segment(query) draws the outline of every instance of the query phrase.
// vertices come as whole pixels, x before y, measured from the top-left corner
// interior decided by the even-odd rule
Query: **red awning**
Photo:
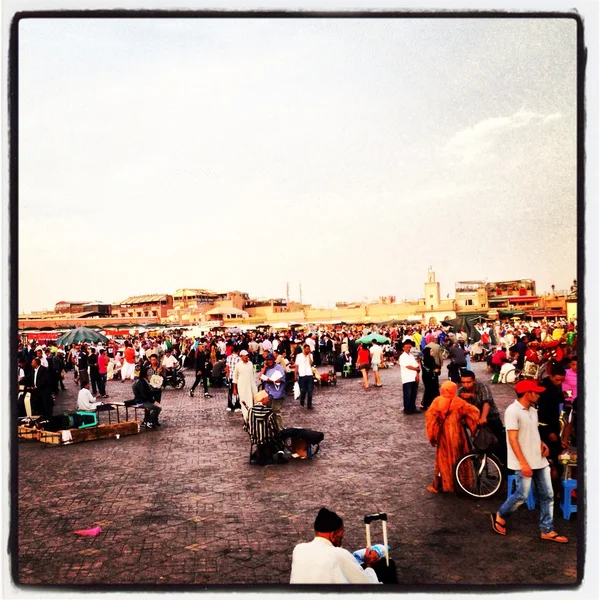
[[[59,336],[59,332],[24,332],[26,335],[28,340],[49,341],[56,341]]]
[[[525,302],[534,302],[538,300],[538,296],[509,296],[505,298],[514,303],[514,301]]]

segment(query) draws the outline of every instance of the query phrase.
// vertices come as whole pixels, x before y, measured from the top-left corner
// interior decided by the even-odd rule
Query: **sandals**
[[[556,531],[551,531],[553,532],[545,533],[541,533],[541,539],[543,540],[547,540],[559,543],[568,543],[568,539],[564,536],[559,535]]]
[[[504,523],[500,523],[497,519],[497,515],[493,513],[490,513],[490,516],[492,525],[492,529],[497,533],[501,535],[506,536],[506,522]]]

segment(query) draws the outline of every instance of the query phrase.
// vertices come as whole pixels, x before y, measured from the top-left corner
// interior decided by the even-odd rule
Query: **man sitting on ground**
[[[378,553],[370,548],[365,550],[364,565],[364,570],[351,553],[341,547],[344,533],[343,520],[335,513],[325,508],[321,508],[314,523],[315,537],[311,542],[298,544],[293,551],[290,584],[363,584],[380,583],[372,567],[379,559]]]

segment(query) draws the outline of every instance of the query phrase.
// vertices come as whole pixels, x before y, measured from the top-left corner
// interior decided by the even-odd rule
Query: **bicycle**
[[[468,429],[465,426],[465,432],[470,450],[458,460],[454,469],[454,477],[457,488],[468,495],[475,498],[487,498],[493,496],[500,490],[503,480],[503,465],[500,459],[489,450],[481,451],[475,449]]]

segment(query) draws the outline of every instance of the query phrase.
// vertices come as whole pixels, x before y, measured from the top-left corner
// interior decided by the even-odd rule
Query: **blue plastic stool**
[[[539,500],[533,481],[532,481],[529,494],[527,499],[526,504],[529,510],[535,509],[536,504]],[[507,498],[510,497],[513,492],[513,488],[516,487],[516,475],[509,475],[507,481]]]
[[[560,507],[563,513],[563,517],[565,520],[569,520],[572,513],[577,512],[577,505],[572,503],[572,491],[577,489],[577,480],[573,479],[566,479],[562,481],[562,497]]]

